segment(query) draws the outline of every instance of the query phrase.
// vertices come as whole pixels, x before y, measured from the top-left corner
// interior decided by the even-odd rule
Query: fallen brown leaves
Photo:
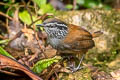
[[[28,76],[34,80],[42,80],[42,78],[41,78],[34,73],[28,68],[23,65],[15,60],[7,57],[0,54],[0,69],[8,67],[11,68],[16,69],[22,71],[28,75]]]

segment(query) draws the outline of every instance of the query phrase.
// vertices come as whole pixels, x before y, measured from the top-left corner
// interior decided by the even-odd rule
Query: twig
[[[37,11],[38,7],[37,9],[37,6],[35,2],[33,2],[34,4],[35,12],[36,16],[38,16]],[[32,1],[33,1],[34,0],[32,0]]]
[[[4,16],[5,18],[6,16],[6,27],[9,34],[8,22],[8,19],[12,21],[14,19],[12,17],[8,16],[9,15],[2,13],[4,12],[0,12],[0,15]]]
[[[28,2],[26,6],[25,6],[30,16],[32,22],[33,24],[33,20],[31,12],[29,8],[28,7],[30,2]]]
[[[0,12],[0,16],[1,15],[11,20],[13,20],[13,18],[9,16],[8,15],[3,13],[4,12]]]
[[[7,38],[1,35],[0,34],[0,39],[7,39]]]
[[[45,58],[47,58],[47,56],[44,52],[44,50],[43,50],[40,42],[39,41],[38,35],[35,30],[35,26],[33,24],[34,34],[35,32],[35,37],[38,43],[39,47],[40,48],[42,53],[44,54]],[[27,4],[23,1],[25,0],[22,0],[25,6],[25,7],[27,10],[30,16],[32,23],[34,23],[33,20],[31,12],[27,6],[28,6],[30,2],[26,5]],[[30,25],[29,27],[31,27]]]
[[[11,4],[13,5],[5,3],[1,2],[0,1],[0,5],[7,6],[14,7],[18,6],[15,4]],[[24,7],[24,5],[20,5],[19,3],[19,7]],[[32,8],[34,7],[30,5],[28,7]]]
[[[11,5],[6,3],[0,2],[0,5],[8,6],[12,6]]]
[[[59,62],[53,66],[52,67],[51,71],[49,72],[45,79],[46,80],[48,80],[49,79],[51,75],[55,73],[55,74],[57,78],[57,80],[59,80],[59,78],[56,72],[59,72],[60,68],[60,66],[58,69],[56,65],[60,64],[59,63]]]
[[[54,69],[52,68],[48,75],[47,74],[45,80],[48,80],[50,78],[50,74],[51,76],[54,72]]]
[[[14,13],[15,15],[17,11],[17,17],[15,16],[13,16],[13,20],[11,21],[15,20],[18,21],[18,17],[19,7],[16,6],[18,5],[15,5],[11,6],[7,9],[7,15],[9,11],[14,7],[15,7],[16,11]],[[8,33],[10,33],[10,31],[8,25],[8,17],[6,20],[6,25]]]
[[[23,3],[25,8],[26,8],[30,16],[32,23],[33,21],[33,20],[31,12],[28,7],[30,2],[30,1],[26,4],[24,0],[22,0]]]
[[[39,47],[40,48],[42,53],[44,54],[45,58],[47,58],[47,55],[45,54],[40,42],[39,41],[38,35],[36,31],[35,30],[35,25],[33,25],[34,33],[35,33],[35,37],[38,43]]]
[[[47,16],[54,16],[50,14],[43,14],[45,15],[41,16],[36,20],[32,22],[29,26],[31,26],[38,21],[41,20],[45,19]]]
[[[0,70],[0,72],[4,73],[15,76],[22,76],[16,73],[9,72],[4,70]]]
[[[46,53],[45,55],[41,45],[39,41],[38,35],[35,30],[35,26],[33,24],[33,29],[35,34],[35,37],[39,46],[39,48],[40,48],[42,53],[44,54],[45,58],[47,58]],[[31,12],[28,8],[27,5],[28,7],[29,3],[25,6],[30,16],[32,23],[33,23],[33,20]],[[31,27],[30,25],[29,27]]]
[[[10,31],[8,25],[8,18],[6,18],[6,27],[9,35]],[[9,11],[12,7],[10,6],[7,10],[7,14]]]
[[[30,24],[29,26],[32,26],[33,24],[34,33],[35,33],[35,37],[38,43],[41,50],[45,57],[46,58],[48,58],[46,54],[45,54],[43,49],[42,48],[41,43],[39,41],[38,35],[36,31],[35,31],[35,27],[34,23],[45,18],[45,17],[49,15],[47,14],[46,14],[42,16],[38,19]],[[43,42],[43,39],[42,40]]]
[[[7,29],[7,28],[9,27],[5,25],[7,24],[2,21],[0,21],[0,24]],[[7,35],[6,37],[1,35],[0,34],[0,38],[3,39],[7,39]],[[8,19],[8,18],[7,17],[7,19]],[[9,30],[7,30],[7,31],[8,31]]]
[[[73,0],[73,10],[75,10],[76,6],[76,0]]]
[[[55,74],[57,78],[57,80],[60,80],[56,71],[54,71]]]

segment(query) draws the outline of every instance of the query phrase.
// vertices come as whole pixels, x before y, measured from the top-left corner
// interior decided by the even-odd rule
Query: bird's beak
[[[44,27],[44,24],[38,24],[35,26],[40,27]]]

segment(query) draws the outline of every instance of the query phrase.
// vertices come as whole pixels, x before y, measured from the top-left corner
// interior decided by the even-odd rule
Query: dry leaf
[[[10,58],[6,56],[4,56],[0,54],[0,68],[10,67],[11,68],[20,70],[27,74],[28,76],[34,80],[43,80],[41,78],[34,73],[29,69],[20,63],[15,60]]]

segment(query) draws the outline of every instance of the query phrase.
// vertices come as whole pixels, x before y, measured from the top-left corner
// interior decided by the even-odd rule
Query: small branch
[[[13,20],[13,18],[9,16],[8,15],[3,13],[4,12],[0,12],[0,16],[1,15],[11,20]]]
[[[73,0],[73,10],[75,10],[76,6],[76,2],[77,4],[76,0]]]
[[[39,46],[39,48],[40,48],[42,53],[45,57],[46,59],[47,57],[47,56],[44,52],[44,48],[43,50],[41,43],[39,41],[38,35],[36,31],[35,30],[35,25],[33,25],[34,33],[35,33],[35,37]]]
[[[45,57],[46,59],[47,57],[46,53],[45,55],[44,53],[44,50],[43,50],[40,42],[39,41],[38,35],[35,30],[35,25],[33,25],[33,29],[35,34],[35,37],[38,43],[39,47],[40,48],[42,53],[43,53]],[[28,1],[27,5],[24,1],[24,0],[21,1],[23,2],[25,7],[27,10],[30,16],[32,23],[34,23],[31,12],[27,6],[29,6],[30,1],[29,3]],[[42,18],[41,16],[40,20]],[[30,27],[32,26],[27,26]]]
[[[8,6],[12,6],[11,5],[6,3],[0,2],[0,5]]]
[[[1,69],[0,72],[7,74],[14,76],[22,76],[16,73],[9,72]]]
[[[39,17],[38,19],[34,21],[29,25],[27,26],[31,26],[38,21],[41,20],[45,19],[45,17],[50,16],[54,16],[50,14],[44,14],[44,15]]]
[[[8,16],[9,15],[2,13],[4,12],[0,12],[0,15],[4,16],[5,18],[6,16],[6,26],[4,26],[8,29],[7,30],[9,34],[8,22],[8,19],[12,21],[14,19],[12,17]]]
[[[29,8],[28,8],[30,1],[29,1],[26,6],[25,6],[27,10],[30,15],[30,17],[33,24],[33,20],[31,12]]]
[[[8,25],[9,21],[8,23],[8,18],[6,18],[6,27],[9,35],[10,31]],[[8,14],[10,10],[14,7],[17,8],[18,7],[15,7],[17,5],[13,5],[9,6],[9,8],[7,10],[7,14]],[[14,19],[13,17],[12,22]]]
[[[7,39],[7,38],[1,35],[0,34],[0,39]]]
[[[22,0],[23,3],[25,8],[26,8],[30,16],[32,22],[33,24],[33,20],[31,12],[28,7],[30,2],[30,1],[26,4],[24,0]]]
[[[34,2],[35,13],[37,17],[38,15],[37,13],[38,9],[36,3]]]

